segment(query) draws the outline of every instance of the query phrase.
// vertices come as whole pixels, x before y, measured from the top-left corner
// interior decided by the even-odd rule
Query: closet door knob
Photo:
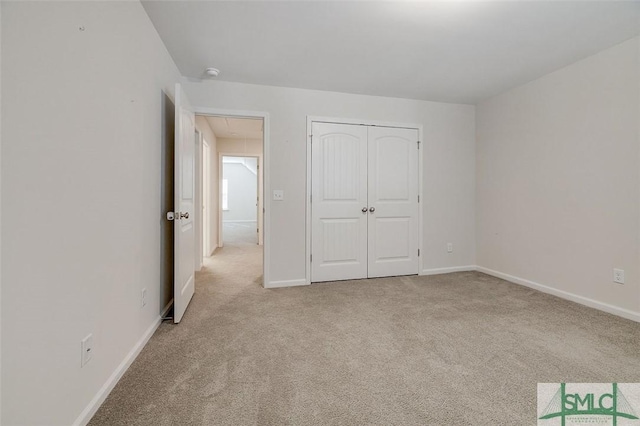
[[[370,213],[374,213],[375,211],[375,207],[372,207],[369,209]]]
[[[367,211],[367,207],[363,207],[362,209],[362,213],[366,213]]]

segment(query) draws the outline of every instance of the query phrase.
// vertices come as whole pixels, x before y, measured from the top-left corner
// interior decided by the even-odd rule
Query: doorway
[[[251,266],[250,270],[264,272],[264,167],[263,163],[265,138],[264,117],[242,117],[218,114],[204,114],[196,111],[196,126],[202,134],[202,234],[203,265],[206,270],[214,264],[220,265],[221,260],[243,265]],[[258,274],[254,281],[264,283],[264,274]],[[217,258],[217,262],[211,262],[212,258]]]
[[[261,245],[260,236],[260,224],[258,220],[260,207],[259,187],[261,183],[260,168],[260,156],[238,156],[221,153],[222,185],[221,203],[222,211],[221,246],[228,244],[256,244]]]

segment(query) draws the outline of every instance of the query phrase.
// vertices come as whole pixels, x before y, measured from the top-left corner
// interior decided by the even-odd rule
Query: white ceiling
[[[302,1],[283,2],[205,1],[178,1],[143,1],[143,5],[183,75],[193,78],[202,78],[205,67],[216,67],[222,70],[218,80],[449,102],[474,103],[534,79],[640,34],[640,1],[461,1],[383,2],[361,1],[342,2]]]
[[[207,121],[217,138],[238,139],[262,139],[263,129],[263,123],[262,119],[237,118],[210,116],[205,116]]]

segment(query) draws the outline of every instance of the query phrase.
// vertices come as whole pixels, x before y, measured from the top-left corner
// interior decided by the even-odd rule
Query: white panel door
[[[367,130],[366,126],[322,123],[313,122],[312,127],[312,198],[311,202],[312,242],[311,281],[315,282],[362,278],[367,277],[367,221],[368,217],[367,192]]]
[[[180,85],[176,83],[175,98],[175,157],[174,161],[175,173],[175,189],[174,252],[174,323],[180,322],[195,291],[195,231],[194,227],[195,169],[195,118],[194,113]]]
[[[419,154],[417,129],[409,129],[378,127],[368,127],[368,205],[370,209],[368,216],[368,277],[375,277],[418,274],[418,197],[419,193],[418,178]]]

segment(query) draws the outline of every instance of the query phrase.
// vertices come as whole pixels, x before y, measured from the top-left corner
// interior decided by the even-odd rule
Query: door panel
[[[359,223],[361,219],[357,218],[355,219],[321,219],[322,223],[321,232],[323,236],[323,242],[324,264],[352,263],[357,262],[360,258],[360,246],[359,242],[361,238]]]
[[[374,245],[376,249],[377,258],[378,262],[395,261],[400,259],[409,260],[414,250],[411,246],[412,238],[411,239],[412,224],[410,218],[404,217],[371,217],[368,219],[374,221],[376,241]]]
[[[312,249],[311,278],[313,282],[361,278],[367,277],[367,214],[362,212],[363,207],[367,207],[367,131],[365,126],[322,123],[313,122],[312,127]]]
[[[174,323],[180,322],[195,291],[195,231],[194,227],[195,211],[194,207],[195,173],[195,117],[193,111],[180,85],[176,83],[175,102],[175,206],[176,216],[174,222]]]
[[[371,210],[368,215],[368,277],[418,274],[418,166],[419,162],[418,133],[417,129],[408,129],[377,127],[368,127],[368,204]]]

